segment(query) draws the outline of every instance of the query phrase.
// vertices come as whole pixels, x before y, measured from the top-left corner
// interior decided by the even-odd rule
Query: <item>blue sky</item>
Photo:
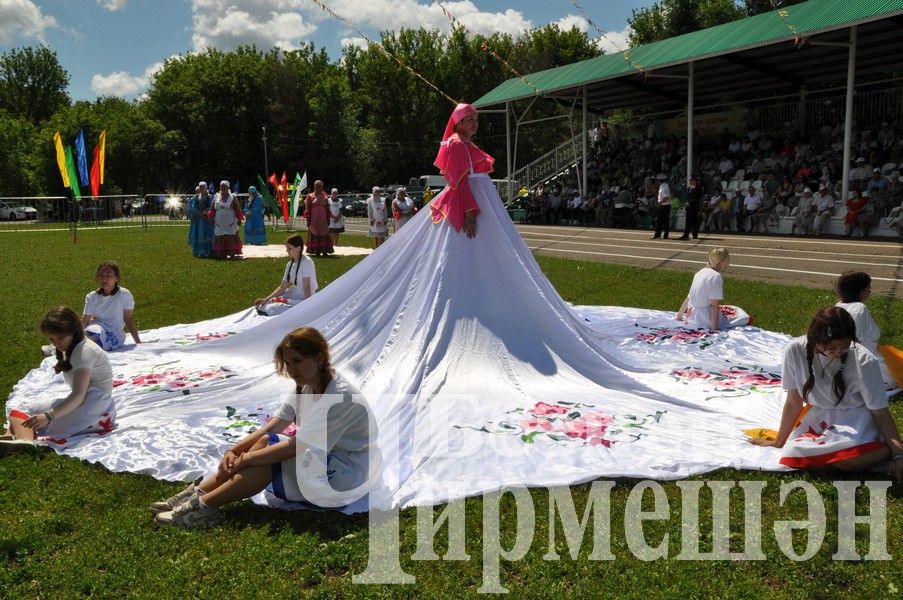
[[[260,48],[278,47],[289,48],[312,41],[317,48],[325,47],[333,58],[340,58],[343,44],[363,43],[359,33],[319,9],[313,0],[0,0],[0,52],[23,46],[44,44],[55,51],[70,76],[69,94],[75,100],[114,95],[133,99],[145,91],[154,72],[168,57],[213,47],[228,51],[244,43],[254,43]],[[600,40],[601,47],[626,47],[626,26],[632,9],[653,4],[651,0],[578,0],[579,8],[569,0],[457,0],[441,4],[471,31],[482,33],[501,31],[513,34],[549,23],[574,24]],[[378,39],[378,31],[421,26],[449,30],[449,21],[438,6],[428,0],[320,0],[371,39]],[[587,18],[607,34],[603,38]]]

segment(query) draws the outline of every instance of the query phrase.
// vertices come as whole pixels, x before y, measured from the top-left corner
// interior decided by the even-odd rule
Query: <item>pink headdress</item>
[[[453,132],[456,124],[465,118],[471,115],[477,114],[477,110],[470,104],[463,103],[459,103],[452,113],[449,119],[441,141],[446,142]]]

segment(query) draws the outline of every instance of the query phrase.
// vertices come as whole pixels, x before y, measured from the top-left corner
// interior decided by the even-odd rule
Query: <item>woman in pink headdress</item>
[[[468,178],[475,174],[489,174],[493,169],[494,159],[474,145],[472,138],[478,127],[477,111],[471,104],[457,104],[447,124],[437,157],[434,162],[447,181],[447,187],[430,205],[432,219],[436,223],[446,220],[458,231],[463,229],[469,239],[476,236],[476,221],[480,211]]]

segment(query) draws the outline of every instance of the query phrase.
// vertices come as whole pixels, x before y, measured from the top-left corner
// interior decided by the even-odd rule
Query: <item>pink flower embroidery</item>
[[[551,421],[544,419],[529,419],[520,423],[525,429],[532,430],[553,431],[555,427]]]
[[[553,405],[541,402],[539,402],[529,411],[536,416],[557,415],[567,414],[569,409],[565,407],[557,405]]]

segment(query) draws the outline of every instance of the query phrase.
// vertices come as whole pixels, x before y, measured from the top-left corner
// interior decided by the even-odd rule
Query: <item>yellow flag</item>
[[[54,140],[56,151],[56,157],[63,183],[66,188],[70,188],[70,182],[66,164],[65,153],[61,139],[60,133],[57,131],[54,135]]]
[[[102,185],[104,183],[105,163],[105,150],[106,134],[106,130],[103,130],[100,134],[98,143],[99,149],[98,162],[99,160],[99,180]]]

